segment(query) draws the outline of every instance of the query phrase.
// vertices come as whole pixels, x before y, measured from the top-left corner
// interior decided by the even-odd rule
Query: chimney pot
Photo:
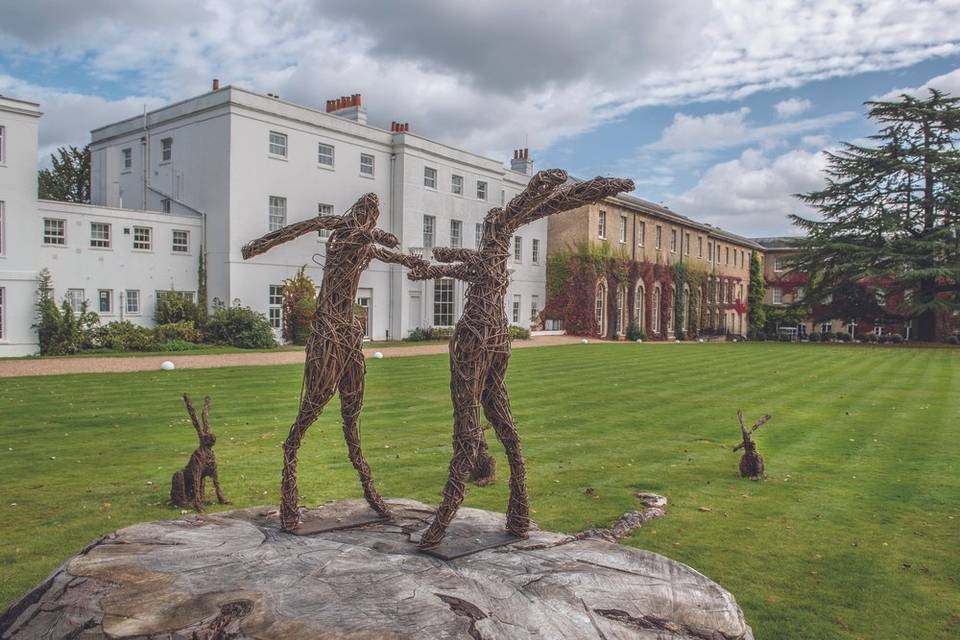
[[[215,78],[212,81],[212,90],[215,91],[219,90],[220,86],[220,82],[219,79]]]

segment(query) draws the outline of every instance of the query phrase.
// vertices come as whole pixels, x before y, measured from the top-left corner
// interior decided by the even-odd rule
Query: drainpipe
[[[141,144],[143,156],[143,183],[142,206],[143,211],[147,209],[147,195],[149,184],[149,134],[147,122],[147,115],[146,106],[144,103],[143,110],[142,128],[143,132],[141,140]]]
[[[395,177],[396,153],[392,152],[390,158],[390,169],[389,173],[390,187],[390,202],[389,206],[390,218],[390,225],[392,230],[400,231],[394,228],[396,205],[396,200]],[[394,302],[395,298],[394,291],[394,271],[399,270],[399,267],[395,265],[388,265],[388,317],[394,317]],[[390,340],[391,323],[388,319],[385,339]],[[402,323],[403,314],[401,312],[397,314],[398,322]],[[402,233],[398,233],[398,237],[401,238],[401,244],[399,248],[402,253],[403,248],[402,239]],[[403,279],[401,276],[399,286],[403,287]],[[404,296],[396,296],[402,301]]]

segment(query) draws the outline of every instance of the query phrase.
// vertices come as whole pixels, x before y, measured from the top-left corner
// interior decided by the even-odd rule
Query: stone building
[[[545,328],[613,339],[624,337],[632,323],[646,337],[656,339],[717,335],[746,335],[746,297],[751,253],[763,248],[749,239],[691,219],[662,206],[628,195],[622,195],[548,220],[548,299],[544,317]]]

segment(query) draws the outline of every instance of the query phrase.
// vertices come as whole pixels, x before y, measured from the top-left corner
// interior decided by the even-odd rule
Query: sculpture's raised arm
[[[477,251],[472,249],[443,247],[434,247],[432,253],[435,260],[442,263],[446,263],[463,262],[477,255]]]
[[[434,264],[422,267],[415,268],[408,272],[407,278],[414,281],[423,280],[427,280],[450,277],[466,281],[471,281],[475,278],[473,270],[467,263],[454,263],[450,264]]]
[[[387,263],[399,264],[410,269],[417,269],[429,266],[429,262],[419,257],[388,250],[373,244],[372,249],[373,257]]]
[[[317,216],[317,217],[291,224],[271,232],[245,245],[242,249],[242,255],[245,260],[266,252],[275,246],[295,239],[308,233],[325,229],[332,230],[342,223],[342,218],[338,216]]]
[[[634,190],[634,184],[631,179],[597,177],[590,180],[583,181],[557,188],[537,204],[507,218],[508,224],[514,229],[544,217],[590,204],[615,195]]]
[[[399,240],[395,235],[378,228],[374,228],[372,232],[373,240],[377,243],[392,248],[399,246]]]

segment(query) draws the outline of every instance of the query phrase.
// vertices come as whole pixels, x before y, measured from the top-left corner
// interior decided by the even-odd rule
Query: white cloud
[[[927,96],[929,89],[933,88],[950,94],[954,96],[960,96],[960,69],[956,69],[945,74],[932,78],[923,84],[917,87],[910,87],[894,89],[882,95],[870,99],[877,101],[898,101],[902,95],[906,94],[911,96],[920,98]]]
[[[360,92],[366,95],[374,124],[406,119],[417,132],[484,153],[501,154],[525,138],[537,149],[590,130],[641,106],[740,98],[771,88],[796,87],[812,80],[907,66],[926,59],[960,53],[960,8],[953,2],[923,2],[904,11],[902,0],[876,0],[866,3],[837,3],[831,0],[782,0],[758,10],[752,0],[694,1],[650,0],[640,12],[631,0],[612,0],[587,7],[575,0],[557,0],[548,7],[539,2],[510,0],[383,3],[367,0],[99,0],[76,3],[36,0],[12,4],[0,25],[0,52],[10,60],[38,60],[55,69],[74,64],[94,83],[127,82],[130,93],[171,101],[206,91],[212,78],[316,106],[331,96]],[[65,133],[64,141],[87,137],[87,120],[46,106],[45,127]],[[125,100],[96,102],[100,88],[86,89],[85,113],[97,114],[96,124],[109,122]],[[40,89],[21,98],[68,102],[83,94]],[[124,117],[140,111],[131,104]]]
[[[858,117],[855,112],[844,112],[817,117],[760,126],[754,126],[747,121],[747,116],[751,113],[749,108],[743,107],[735,111],[694,116],[677,113],[671,123],[662,133],[660,139],[646,146],[645,149],[678,152],[683,151],[720,149],[759,143],[769,147],[782,144],[782,139],[809,132],[826,130],[835,125]]]
[[[738,233],[754,236],[787,234],[795,232],[786,217],[790,213],[814,215],[813,211],[792,195],[823,187],[826,158],[822,152],[796,149],[772,158],[755,149],[748,149],[737,158],[714,165],[705,173],[694,187],[668,200],[671,208],[693,217]]]
[[[812,103],[809,99],[797,98],[789,98],[775,104],[774,108],[779,118],[793,118],[811,109]]]

